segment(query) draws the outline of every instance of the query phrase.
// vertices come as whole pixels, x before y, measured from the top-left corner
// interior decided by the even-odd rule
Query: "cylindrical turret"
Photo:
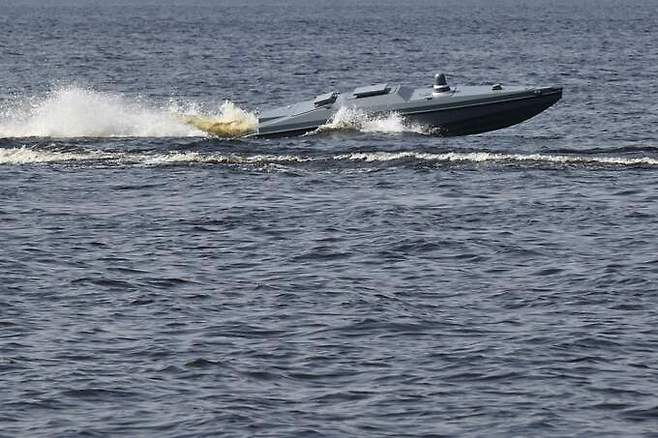
[[[435,75],[433,88],[435,93],[441,93],[445,92],[450,91],[450,86],[447,85],[446,76],[442,73]]]

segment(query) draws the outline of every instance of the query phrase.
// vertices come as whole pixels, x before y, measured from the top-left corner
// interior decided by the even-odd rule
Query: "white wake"
[[[594,166],[649,167],[658,167],[658,159],[646,156],[640,157],[573,155],[496,153],[492,152],[454,152],[436,153],[409,151],[391,152],[359,152],[324,156],[279,154],[248,154],[183,151],[159,152],[127,152],[117,151],[83,150],[75,152],[51,150],[47,147],[36,148],[25,146],[0,148],[0,165],[10,165],[75,162],[97,162],[112,166],[123,166],[138,165],[149,166],[187,164],[287,164],[321,162],[364,162],[368,163],[406,161],[458,163],[468,164],[489,163],[504,165],[512,165],[522,163],[535,164]]]

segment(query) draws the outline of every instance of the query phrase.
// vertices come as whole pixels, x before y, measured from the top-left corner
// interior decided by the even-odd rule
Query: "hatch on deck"
[[[320,95],[319,94],[316,98],[315,96],[314,102],[315,106],[321,106],[330,104],[336,101],[338,94],[337,92],[332,92]]]
[[[356,88],[353,92],[354,98],[360,98],[386,94],[391,90],[387,83],[378,84]]]

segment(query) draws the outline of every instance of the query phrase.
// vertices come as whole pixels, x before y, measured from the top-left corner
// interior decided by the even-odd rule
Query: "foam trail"
[[[42,164],[43,163],[60,163],[74,161],[84,161],[104,159],[110,159],[114,158],[116,154],[106,153],[95,151],[80,153],[32,149],[24,146],[15,148],[4,148],[0,149],[0,165]]]
[[[343,130],[357,130],[362,132],[395,133],[411,132],[416,133],[423,133],[424,131],[421,126],[407,123],[400,114],[393,112],[382,115],[373,115],[356,108],[346,107],[341,107],[328,123],[317,129],[320,131]]]
[[[311,161],[314,159],[290,155],[275,155],[265,154],[245,155],[231,154],[209,153],[204,154],[195,152],[174,152],[167,154],[148,155],[140,154],[134,154],[124,157],[124,159],[133,160],[138,163],[149,166],[168,165],[205,164],[234,164],[257,165],[297,163]]]
[[[154,166],[177,165],[206,164],[234,164],[257,165],[299,163],[315,160],[313,158],[291,155],[256,154],[248,155],[213,153],[202,153],[190,151],[179,151],[156,153],[108,151],[91,150],[76,152],[70,152],[42,149],[33,149],[25,146],[10,148],[0,148],[0,165],[17,165],[63,163],[100,163],[110,166]]]
[[[0,110],[0,138],[43,137],[71,138],[78,137],[178,137],[201,136],[216,130],[211,123],[218,122],[229,123],[233,134],[255,120],[255,116],[238,108],[230,102],[225,102],[219,109],[219,113],[197,114],[182,116],[172,107],[159,107],[149,106],[136,99],[128,99],[122,96],[71,86],[57,89],[42,98],[34,98],[5,103]]]
[[[410,159],[426,161],[449,162],[470,162],[474,163],[493,162],[503,163],[518,162],[528,162],[554,164],[565,164],[639,166],[643,165],[650,166],[658,166],[658,159],[647,157],[603,157],[575,155],[529,154],[496,153],[486,152],[464,152],[429,153],[409,151],[401,152],[375,152],[355,153],[333,156],[337,160],[353,160],[369,162],[383,162]]]
[[[318,156],[262,154],[204,153],[190,151],[154,152],[131,152],[90,150],[74,152],[69,152],[22,146],[11,148],[0,148],[0,165],[19,165],[76,162],[80,163],[91,162],[111,166],[156,166],[206,164],[233,164],[250,165],[293,164],[316,162],[325,164],[332,162],[365,162],[369,163],[402,161],[407,160],[418,161],[475,164],[488,162],[505,166],[522,164],[562,166],[577,165],[584,167],[658,167],[658,159],[645,156],[638,157],[534,154],[494,153],[488,152],[463,152],[429,153],[412,151],[390,152],[362,152],[329,156]]]

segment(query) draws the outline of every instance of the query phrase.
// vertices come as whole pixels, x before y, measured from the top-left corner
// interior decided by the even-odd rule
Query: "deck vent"
[[[360,98],[373,96],[386,94],[390,91],[390,87],[386,83],[378,84],[356,88],[353,92],[354,98]]]

